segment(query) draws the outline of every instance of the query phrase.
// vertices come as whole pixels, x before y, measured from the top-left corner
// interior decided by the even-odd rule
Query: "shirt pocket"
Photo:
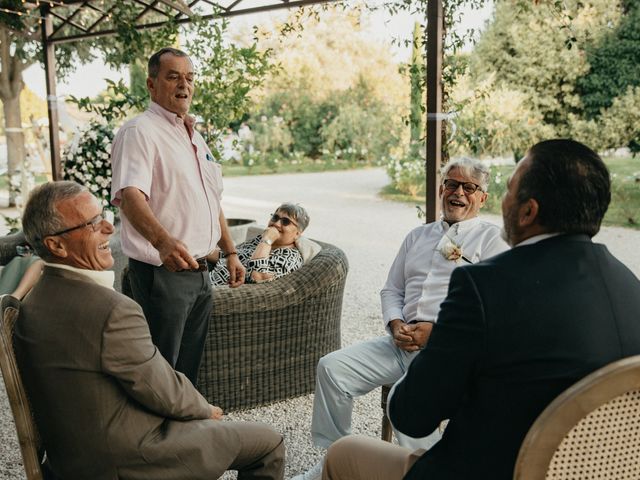
[[[208,187],[213,189],[220,196],[223,190],[222,173],[221,165],[213,160],[208,160],[213,158],[207,149],[199,149],[198,154],[198,158],[204,178]]]

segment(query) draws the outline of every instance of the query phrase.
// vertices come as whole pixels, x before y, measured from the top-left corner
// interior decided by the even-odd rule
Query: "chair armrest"
[[[213,315],[240,314],[262,310],[278,310],[294,305],[302,304],[308,298],[320,292],[341,281],[348,271],[348,261],[343,251],[336,247],[328,244],[321,244],[322,250],[307,264],[295,271],[272,281],[256,284],[247,284],[233,289],[225,286],[214,288],[213,294],[214,302]]]

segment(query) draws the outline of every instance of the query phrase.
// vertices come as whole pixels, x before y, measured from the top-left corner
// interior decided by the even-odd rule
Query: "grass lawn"
[[[612,200],[604,220],[604,224],[640,229],[640,158],[622,157],[605,157],[604,159],[611,173],[612,183]],[[484,210],[488,213],[501,214],[501,200],[506,188],[506,180],[516,166],[492,166],[492,179],[489,191],[490,195]],[[414,197],[399,192],[390,185],[383,189],[381,194],[384,198],[418,205],[424,209],[425,197]]]

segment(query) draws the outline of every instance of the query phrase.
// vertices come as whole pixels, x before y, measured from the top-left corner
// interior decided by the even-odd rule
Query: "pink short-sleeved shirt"
[[[111,153],[113,174],[111,192],[111,203],[118,207],[120,203],[122,190],[127,187],[135,187],[145,194],[152,212],[167,231],[175,238],[183,242],[194,257],[202,257],[214,249],[221,236],[219,222],[221,194],[223,190],[221,168],[215,161],[202,136],[192,129],[193,119],[189,117],[184,121],[175,114],[166,110],[154,102],[150,102],[150,106],[145,112],[124,124],[114,139]],[[147,263],[158,266],[162,263],[158,252],[131,224],[125,216],[121,215],[121,240],[123,253],[129,257]]]

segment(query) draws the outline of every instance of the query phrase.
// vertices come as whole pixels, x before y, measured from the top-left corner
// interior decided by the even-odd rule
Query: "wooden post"
[[[442,153],[442,73],[444,20],[442,0],[429,0],[427,10],[427,48],[426,81],[427,100],[426,145],[426,223],[434,222],[438,218],[440,210],[438,193],[439,175]]]
[[[42,40],[44,56],[44,63],[46,84],[49,127],[49,141],[53,181],[61,179],[61,159],[59,133],[58,102],[56,92],[55,49],[54,51],[54,45],[50,42],[49,37],[53,31],[52,17],[49,11],[50,5],[43,3],[41,7],[42,25]]]

